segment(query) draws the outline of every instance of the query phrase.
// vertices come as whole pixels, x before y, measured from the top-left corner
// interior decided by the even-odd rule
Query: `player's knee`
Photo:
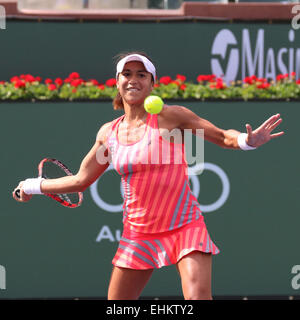
[[[211,292],[209,288],[199,287],[193,290],[189,290],[189,291],[185,293],[185,300],[212,300],[212,297]]]
[[[184,298],[187,300],[212,300],[211,289],[210,285],[206,283],[202,283],[198,281],[195,278],[195,281],[190,281],[189,284],[184,286],[185,287],[184,294]]]

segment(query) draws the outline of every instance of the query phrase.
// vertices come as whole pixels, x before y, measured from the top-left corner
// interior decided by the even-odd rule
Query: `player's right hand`
[[[16,201],[21,202],[25,202],[29,201],[32,197],[32,195],[27,195],[24,191],[22,187],[24,182],[25,181],[21,181],[19,184],[14,190],[12,194],[13,197]],[[20,198],[15,194],[16,190],[20,189],[18,190],[20,190]]]

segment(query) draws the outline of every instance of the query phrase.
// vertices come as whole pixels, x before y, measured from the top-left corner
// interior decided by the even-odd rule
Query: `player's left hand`
[[[267,120],[259,127],[253,131],[251,125],[246,123],[246,127],[248,136],[246,140],[246,143],[250,146],[254,147],[258,147],[266,143],[270,140],[274,138],[276,138],[283,135],[284,133],[283,131],[276,133],[271,134],[273,133],[272,132],[282,121],[281,117],[280,119],[280,114],[277,114],[272,116]]]

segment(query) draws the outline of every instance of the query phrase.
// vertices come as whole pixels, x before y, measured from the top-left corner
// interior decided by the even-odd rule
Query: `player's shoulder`
[[[186,110],[187,110],[187,108],[183,106],[177,105],[170,105],[164,104],[162,111],[159,113],[164,116],[165,114],[166,116],[173,115],[177,115]]]
[[[102,125],[98,131],[97,136],[97,141],[105,141],[107,138],[114,122],[115,121],[112,121],[108,122]]]
[[[111,127],[113,123],[113,121],[111,121],[106,123],[105,123],[100,127],[99,132],[104,132],[108,131]]]
[[[165,119],[163,120],[168,120],[173,121],[177,119],[177,120],[181,117],[183,116],[187,109],[186,107],[178,105],[168,105],[164,104],[162,111],[159,113],[159,117]]]
[[[114,122],[115,121],[111,121],[109,122],[108,122],[102,125],[99,130],[100,132],[100,130],[104,132],[110,129],[112,126]]]
[[[176,128],[185,128],[187,123],[188,123],[193,119],[195,119],[195,113],[186,107],[178,105],[164,105],[163,109],[159,115],[159,121],[162,126],[170,126]]]
[[[97,135],[97,140],[104,141],[106,140],[110,133],[113,128],[113,127],[117,121],[120,117],[108,122],[103,124],[100,128]]]

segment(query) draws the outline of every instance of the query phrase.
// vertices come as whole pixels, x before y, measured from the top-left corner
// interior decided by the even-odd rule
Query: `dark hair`
[[[153,63],[153,62],[149,56],[146,53],[137,51],[132,51],[134,52],[124,52],[119,54],[114,57],[115,63],[115,65],[117,65],[119,61],[126,57],[127,56],[135,54],[138,54],[144,56]],[[124,109],[123,99],[122,98],[119,92],[120,91],[118,91],[116,96],[113,101],[113,106],[114,110],[119,110]],[[153,82],[155,82],[155,78],[154,80],[152,76]]]

